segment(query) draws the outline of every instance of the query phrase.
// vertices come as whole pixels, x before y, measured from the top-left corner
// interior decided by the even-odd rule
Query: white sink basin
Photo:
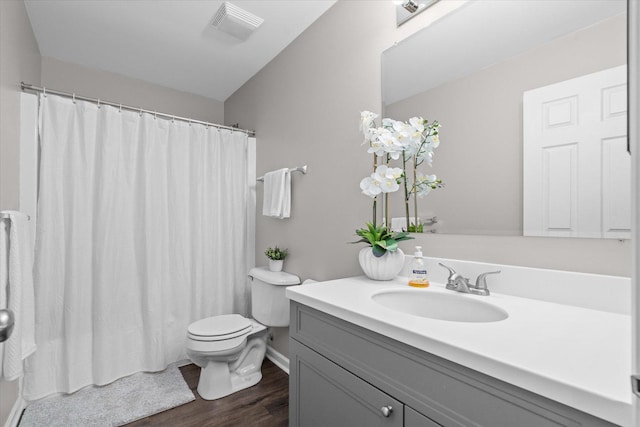
[[[455,322],[496,322],[508,318],[508,313],[501,308],[480,299],[488,297],[464,295],[452,292],[448,293],[435,292],[428,289],[420,290],[406,289],[408,290],[396,290],[382,291],[372,295],[373,301],[389,309],[416,316]]]

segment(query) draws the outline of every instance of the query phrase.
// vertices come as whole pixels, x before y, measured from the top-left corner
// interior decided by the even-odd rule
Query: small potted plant
[[[390,280],[397,276],[404,264],[404,253],[398,246],[398,242],[406,240],[413,239],[407,232],[395,233],[390,230],[385,226],[377,226],[367,221],[366,228],[356,229],[356,233],[361,239],[352,243],[367,243],[368,247],[362,249],[359,254],[359,262],[366,276],[374,280]]]
[[[269,267],[270,271],[281,271],[283,267],[283,262],[287,255],[287,249],[280,249],[277,245],[273,248],[269,247],[265,250],[265,254],[269,260]]]

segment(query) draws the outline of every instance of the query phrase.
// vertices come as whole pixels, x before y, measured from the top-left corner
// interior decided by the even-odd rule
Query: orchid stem
[[[385,212],[385,223],[387,230],[391,230],[390,218],[389,205],[389,193],[383,193],[385,194],[384,201],[385,199],[385,204],[384,208]],[[386,160],[386,165],[389,165],[390,159],[390,157],[387,153]]]
[[[417,232],[418,228],[418,218],[417,197],[417,156],[416,156],[414,161],[413,176],[413,185],[414,207],[414,215],[415,229]]]
[[[373,218],[373,222],[374,228],[377,224],[377,195],[373,200],[373,210],[372,214]],[[377,157],[375,153],[373,155],[373,170],[374,174],[377,166]]]
[[[405,204],[406,229],[406,231],[409,231],[410,226],[409,211],[409,195],[407,183],[407,179],[406,172],[403,175],[404,186]],[[406,170],[406,155],[404,151],[402,152],[403,166],[403,171],[407,171]]]

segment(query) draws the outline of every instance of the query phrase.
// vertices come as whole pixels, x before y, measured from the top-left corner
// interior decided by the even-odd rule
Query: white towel
[[[0,345],[0,379],[11,381],[23,375],[23,360],[35,351],[35,309],[33,275],[33,250],[30,243],[28,217],[20,212],[10,211],[2,211],[10,215],[9,220],[3,220],[0,229],[0,286],[2,290],[0,294],[0,307],[7,307],[14,312],[15,322],[13,332],[9,339]],[[9,234],[7,237],[7,224],[10,220]]]
[[[282,218],[290,218],[291,195],[291,179],[289,170],[286,167],[275,171],[269,172],[264,175],[263,216]]]

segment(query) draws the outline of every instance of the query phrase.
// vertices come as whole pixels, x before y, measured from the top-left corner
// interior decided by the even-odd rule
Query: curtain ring
[[[157,112],[158,111],[154,112],[154,120],[158,119],[157,118]]]
[[[188,122],[189,126],[191,126],[192,122],[190,119]]]
[[[175,116],[172,116],[171,122],[173,123],[171,124],[175,123]]]
[[[101,102],[99,98],[97,101],[97,108],[100,109],[101,107]]]
[[[122,104],[119,104],[119,111],[121,114],[122,110]]]
[[[76,104],[76,97],[75,93],[73,93],[72,98],[73,105],[74,104]]]
[[[143,111],[141,107],[139,111],[139,116],[142,117]]]
[[[46,87],[43,87],[43,95],[46,99],[47,95],[46,92]]]

